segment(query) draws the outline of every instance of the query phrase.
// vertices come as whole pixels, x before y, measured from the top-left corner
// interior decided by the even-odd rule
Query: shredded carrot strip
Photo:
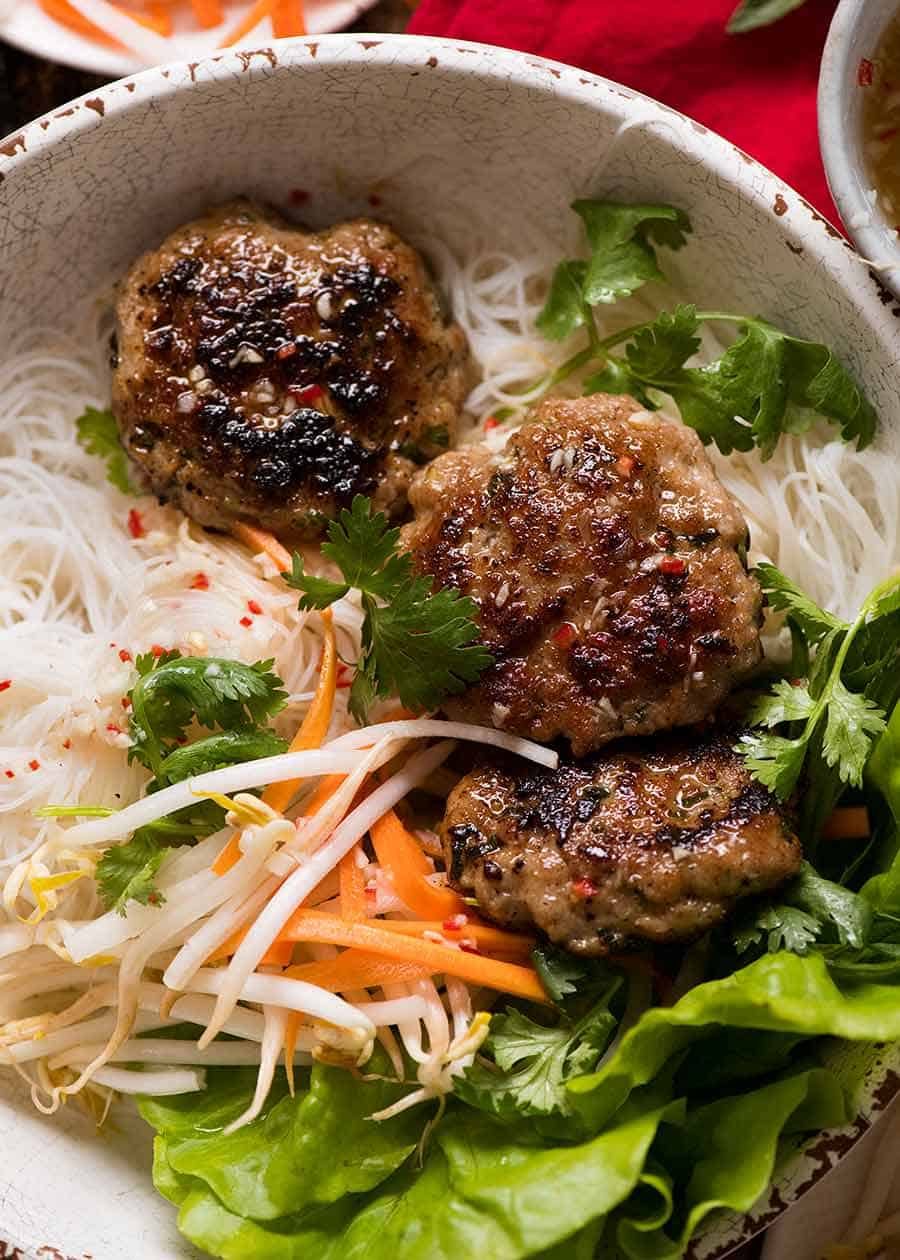
[[[106,32],[87,19],[66,0],[40,0],[42,8],[49,17],[79,34],[105,45],[120,48],[121,44]],[[168,19],[162,21],[154,14],[142,14],[117,5],[121,12],[143,27],[164,36],[171,33],[171,26]]]
[[[456,976],[474,984],[538,1001],[546,1001],[547,997],[537,974],[532,968],[494,959],[413,937],[387,931],[379,924],[347,922],[336,916],[301,908],[292,915],[277,938],[282,941],[320,942],[355,948],[402,961],[418,963],[437,972]]]
[[[285,1028],[284,1047],[284,1064],[290,1096],[294,1097],[295,1092],[294,1079],[294,1056],[296,1048],[296,1044],[301,1024],[301,1015],[293,1011],[288,1017]]]
[[[196,21],[201,27],[210,28],[217,26],[223,21],[223,15],[221,5],[218,0],[191,0],[191,4]]]
[[[305,981],[333,992],[343,992],[354,989],[363,989],[386,984],[407,982],[427,978],[435,969],[420,963],[391,959],[356,949],[347,949],[335,958],[298,964],[289,967],[284,974],[291,978]]]
[[[219,47],[227,47],[236,43],[247,35],[261,22],[272,13],[278,0],[258,0],[250,8],[245,16],[226,36],[220,43]]]
[[[325,609],[322,614],[325,631],[325,642],[316,693],[308,711],[290,746],[291,752],[320,748],[327,734],[333,710],[336,688],[337,666],[337,651],[331,609]],[[271,784],[263,794],[262,801],[280,812],[286,808],[297,791],[302,781],[294,780]]]
[[[212,864],[212,870],[216,875],[221,876],[227,873],[237,862],[241,855],[239,840],[239,833],[234,833]]]
[[[292,566],[292,559],[290,554],[272,534],[257,527],[241,522],[235,522],[230,529],[234,537],[256,553],[265,553],[278,568],[280,572],[289,571]]]
[[[345,919],[352,921],[364,921],[367,917],[365,876],[357,861],[358,845],[342,858],[339,867],[341,916]]]
[[[302,0],[278,0],[272,12],[272,20],[273,32],[276,38],[303,35],[307,33],[305,24]]]
[[[373,825],[370,832],[377,857],[400,899],[416,914],[425,919],[442,919],[466,911],[466,904],[452,889],[435,887],[425,878],[433,873],[431,864],[413,835],[407,830],[393,810],[389,811]]]
[[[293,954],[293,947],[289,942],[275,941],[269,948],[261,960],[260,965],[267,965],[284,967],[291,963]],[[239,929],[234,933],[220,946],[210,954],[206,960],[206,965],[231,957],[235,952],[247,934],[248,928],[244,927]]]
[[[454,944],[462,940],[470,940],[482,950],[492,953],[529,956],[536,943],[533,938],[503,930],[474,921],[468,916],[467,922],[457,927],[449,921],[393,920],[377,920],[377,927],[403,935],[424,936],[425,932],[439,933]]]
[[[146,7],[148,14],[153,20],[158,33],[167,38],[172,35],[173,27],[171,13],[164,0],[147,0]],[[129,9],[129,15],[132,15]]]
[[[872,833],[867,810],[865,806],[849,806],[835,809],[825,823],[821,834],[824,839],[860,839],[868,837]]]

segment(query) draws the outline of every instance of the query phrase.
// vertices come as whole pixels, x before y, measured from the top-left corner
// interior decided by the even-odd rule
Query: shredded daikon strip
[[[474,724],[422,718],[389,722],[348,732],[332,741],[327,747],[336,750],[346,747],[364,747],[375,739],[388,737],[406,739],[429,738],[445,738],[462,740],[498,747],[550,768],[556,768],[559,758],[556,752],[532,741]]]
[[[245,979],[239,994],[240,1000],[263,1004],[305,1014],[341,1028],[359,1029],[374,1033],[374,1025],[368,1015],[329,991],[303,981],[283,976],[254,973]],[[201,968],[191,980],[190,991],[210,995],[218,996],[225,990],[228,974],[224,969]],[[198,1043],[201,1048],[209,1045],[212,1039],[205,1034]]]
[[[350,773],[359,763],[360,754],[344,749],[326,749],[282,754],[216,770],[168,787],[145,797],[115,814],[76,825],[66,831],[65,838],[68,845],[85,845],[106,844],[123,837],[140,827],[159,820],[178,810],[195,803],[197,798],[214,792],[223,794],[244,791],[280,781],[325,775]]]

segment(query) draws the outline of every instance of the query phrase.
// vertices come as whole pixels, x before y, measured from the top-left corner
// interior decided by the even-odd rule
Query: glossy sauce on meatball
[[[636,944],[687,941],[719,923],[739,899],[775,888],[798,871],[801,859],[800,844],[776,799],[749,775],[743,760],[732,748],[734,737],[685,734],[629,743],[597,754],[583,762],[563,762],[557,770],[534,770],[519,763],[495,761],[463,777],[449,798],[441,832],[447,866],[454,884],[477,899],[482,912],[503,925],[521,929],[537,927],[558,945],[580,954],[601,955]]]
[[[149,488],[204,524],[226,528],[236,518],[313,538],[356,492],[369,495],[392,515],[403,509],[412,472],[453,443],[459,411],[471,383],[471,366],[462,330],[444,320],[421,257],[387,226],[364,218],[317,233],[306,232],[247,202],[236,201],[182,227],[135,264],[124,282],[118,306],[118,360],[113,383],[113,407],[125,445]]]
[[[747,527],[737,506],[719,482],[696,434],[689,428],[640,409],[631,398],[599,395],[577,400],[550,399],[537,406],[499,454],[479,445],[446,453],[420,474],[409,493],[416,517],[403,536],[419,572],[434,575],[437,584],[455,587],[476,600],[481,638],[496,660],[476,686],[445,703],[446,712],[546,742],[563,735],[578,757],[618,736],[643,734],[704,719],[760,660],[761,591],[745,567]]]

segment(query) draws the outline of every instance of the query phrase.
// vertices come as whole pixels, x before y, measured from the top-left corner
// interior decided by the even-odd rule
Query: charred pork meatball
[[[203,525],[226,527],[236,518],[313,537],[355,493],[367,494],[392,514],[403,508],[413,470],[453,443],[458,412],[471,384],[471,367],[463,331],[444,321],[420,256],[385,225],[361,218],[314,234],[292,227],[273,212],[236,201],[182,227],[135,264],[124,283],[118,307],[118,363],[113,386],[113,407],[125,446],[153,492],[178,505]]]
[[[482,640],[496,660],[475,686],[445,703],[446,712],[544,741],[565,736],[578,757],[620,735],[638,735],[698,721],[712,712],[732,686],[758,664],[761,591],[744,566],[747,527],[737,506],[718,481],[696,434],[689,428],[639,409],[631,398],[599,395],[578,400],[546,400],[497,454],[480,445],[444,454],[416,479],[409,497],[417,515],[403,536],[419,572],[433,575],[439,585],[455,587],[476,600]]]
[[[476,897],[484,913],[499,923],[516,928],[538,927],[555,943],[577,954],[600,955],[638,943],[685,942],[720,922],[739,898],[773,889],[798,871],[802,849],[774,797],[750,776],[730,740],[718,734],[698,739],[680,735],[603,752],[582,763],[564,763],[555,771],[522,769],[521,764],[496,762],[465,776],[450,795],[441,834],[452,882]]]

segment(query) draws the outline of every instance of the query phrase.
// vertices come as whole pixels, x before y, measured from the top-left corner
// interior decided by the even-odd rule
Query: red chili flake
[[[888,140],[894,137],[900,130],[898,127],[892,127],[879,133],[877,133],[876,138],[880,140]]]
[[[71,748],[71,739],[67,739],[63,741],[63,748],[67,750]]]
[[[33,759],[28,762],[29,769],[33,771],[37,771],[40,767],[40,763],[37,759]]]
[[[470,938],[463,938],[458,942],[459,948],[462,952],[479,955],[481,951],[480,951],[475,941]]]
[[[341,661],[338,666],[336,685],[338,689],[346,689],[352,685],[352,672],[350,668]]]
[[[857,74],[857,84],[861,87],[867,87],[872,85],[874,76],[874,67],[872,61],[863,57],[859,63]]]
[[[165,648],[158,644],[152,644],[150,650],[151,654],[157,659],[167,652]]]
[[[133,508],[129,511],[127,520],[129,532],[133,538],[137,539],[145,536],[145,529],[141,514]]]
[[[382,203],[382,198],[375,192],[369,194],[368,199],[369,204],[373,207],[379,207]]]
[[[292,342],[288,342],[279,347],[275,353],[276,360],[283,361],[291,357],[297,353],[297,348],[296,344]]]
[[[324,394],[323,387],[316,383],[312,383],[305,386],[295,387],[290,387],[291,394],[299,401],[303,403],[309,403],[314,401]]]
[[[310,198],[310,194],[307,189],[299,188],[292,188],[289,193],[289,200],[292,205],[304,205]]]
[[[576,896],[585,900],[589,899],[597,894],[598,890],[597,886],[589,878],[582,878],[572,883],[572,889]]]
[[[682,575],[686,570],[686,563],[682,557],[671,555],[664,555],[661,560],[659,566],[661,572],[667,575]]]
[[[13,771],[8,768],[5,772],[5,776],[9,779],[14,779],[15,775]]]
[[[658,652],[667,652],[670,646],[670,643],[668,637],[664,635],[659,635],[656,644]]]
[[[565,622],[553,633],[552,638],[555,643],[562,647],[567,647],[573,642],[577,635],[577,627],[571,622]]]
[[[252,620],[249,616],[245,616],[240,619],[240,624],[245,627],[249,627],[253,625]]]
[[[624,477],[629,477],[634,471],[636,465],[636,461],[634,457],[628,454],[623,454],[616,460],[615,467],[617,472]]]
[[[122,708],[126,710],[132,707],[132,702],[127,696],[121,698],[121,704]]]
[[[12,685],[12,679],[6,679],[4,680],[0,680],[0,692],[8,690]]]
[[[462,930],[468,923],[468,916],[461,913],[449,917],[443,922],[442,926],[443,930],[454,932]]]
[[[190,584],[190,589],[203,590],[209,589],[210,582],[208,576],[203,572],[197,572],[192,580]]]
[[[123,648],[118,651],[119,658],[123,663],[132,662],[132,657],[131,653],[127,650]]]
[[[247,607],[250,613],[256,615],[262,615],[263,610],[259,603],[255,600],[252,599],[247,601]]]
[[[106,726],[106,730],[111,733],[121,734],[121,728],[117,724],[113,723],[108,723]]]
[[[483,426],[484,431],[487,432],[499,426],[500,422],[495,416],[491,415],[485,419]]]

